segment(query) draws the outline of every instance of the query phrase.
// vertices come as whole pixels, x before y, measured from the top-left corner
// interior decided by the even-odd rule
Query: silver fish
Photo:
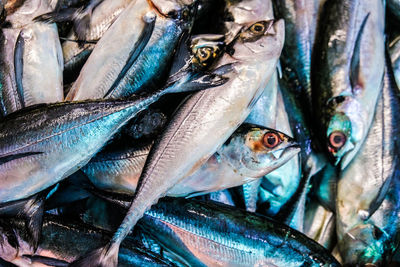
[[[339,250],[345,263],[351,264],[355,262],[366,263],[373,263],[375,255],[367,256],[367,251],[355,249],[350,254],[347,240],[349,237],[355,239],[363,239],[364,231],[356,232],[357,225],[364,225],[376,212],[388,194],[393,180],[398,180],[400,174],[398,170],[399,166],[399,160],[398,153],[400,129],[398,125],[400,110],[399,111],[400,103],[399,92],[390,68],[390,63],[388,58],[385,73],[383,90],[378,102],[373,122],[363,146],[358,154],[347,168],[342,173],[337,183],[336,216],[336,221]],[[379,246],[382,250],[382,255],[389,253],[392,248],[388,247],[383,248],[379,243],[379,237],[373,244],[367,243],[372,247]],[[364,249],[368,250],[368,246]]]
[[[284,134],[273,130],[245,124],[240,127],[232,136],[229,141],[222,146],[209,160],[194,173],[187,176],[169,190],[167,196],[191,196],[205,194],[209,192],[217,191],[243,184],[249,181],[255,180],[260,177],[283,164],[292,157],[297,154],[299,150],[292,139]],[[108,191],[133,195],[136,189],[138,181],[150,149],[151,145],[145,145],[137,148],[127,149],[120,151],[112,151],[100,153],[81,169],[97,188]],[[282,140],[281,144],[273,148],[268,148],[263,144],[265,136],[275,136]],[[276,157],[278,150],[282,150],[279,157]]]
[[[166,69],[180,38],[185,30],[189,28],[192,20],[195,0],[191,0],[186,3],[177,0],[174,6],[166,11],[170,12],[185,13],[182,19],[169,17],[158,11],[149,1],[144,0],[132,1],[111,26],[98,43],[82,69],[80,74],[67,95],[65,100],[79,100],[105,98],[116,98],[127,97],[139,89],[155,83]],[[136,27],[130,31],[125,30],[133,25]]]
[[[27,106],[34,104],[60,102],[63,100],[63,68],[62,53],[56,25],[35,22],[25,26],[21,29],[3,29],[2,47],[1,52],[2,62],[1,66],[2,70],[0,99],[1,113],[5,115]]]
[[[384,70],[384,8],[381,0],[376,0],[367,2],[363,1],[334,0],[326,2],[321,16],[319,32],[324,33],[317,35],[313,57],[312,84],[313,111],[315,119],[318,123],[317,131],[322,149],[328,152],[335,164],[340,164],[342,170],[346,167],[360,150],[372,122],[374,112],[381,87]]]
[[[227,75],[229,79],[225,86],[211,91],[207,94],[195,94],[180,107],[160,138],[152,148],[141,176],[139,184],[130,210],[109,244],[105,247],[92,252],[76,263],[81,266],[92,262],[96,264],[106,264],[110,266],[116,266],[119,245],[147,209],[185,176],[199,168],[229,137],[250,113],[251,108],[265,87],[274,70],[283,45],[284,33],[284,21],[276,21],[271,28],[267,27],[269,21],[256,22],[258,28],[251,25],[241,34],[233,48],[235,52],[232,56],[227,54],[222,57],[217,66],[223,64],[233,63],[233,71]],[[213,134],[211,139],[208,134],[211,130]],[[275,31],[270,34],[268,30]]]
[[[66,102],[55,104],[40,105],[31,108],[27,108],[9,115],[0,122],[0,202],[6,202],[27,197],[45,189],[70,175],[85,165],[127,121],[156,101],[162,96],[168,93],[182,92],[203,89],[213,85],[218,86],[226,80],[212,74],[200,77],[190,74],[188,76],[170,86],[131,100],[127,100],[80,102]]]

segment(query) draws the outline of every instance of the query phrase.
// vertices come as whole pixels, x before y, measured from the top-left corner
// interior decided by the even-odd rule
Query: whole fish
[[[0,90],[0,112],[3,116],[22,108],[34,104],[60,102],[63,100],[63,69],[62,52],[56,25],[40,23],[35,22],[27,25],[21,29],[2,29],[1,48],[1,70],[2,68],[1,81],[2,87]]]
[[[109,244],[87,255],[77,262],[78,267],[88,265],[86,264],[116,266],[119,245],[147,209],[185,176],[199,168],[229,137],[244,120],[248,115],[253,105],[265,87],[274,70],[283,44],[284,21],[278,21],[271,24],[270,20],[250,23],[240,34],[233,46],[234,51],[233,55],[224,54],[217,66],[233,63],[233,71],[227,75],[229,79],[227,83],[216,90],[212,90],[207,94],[195,94],[191,97],[180,107],[160,138],[153,146],[148,157],[130,210]],[[273,144],[276,140],[272,138],[267,141]],[[212,130],[213,136],[208,135]]]
[[[326,2],[321,16],[319,32],[317,36],[313,54],[312,85],[312,94],[314,117],[317,122],[317,132],[321,148],[327,151],[335,164],[340,164],[342,170],[348,165],[360,149],[372,122],[374,112],[381,87],[384,68],[384,22],[385,14],[382,0],[377,0],[366,2],[362,1],[334,0]]]
[[[159,6],[155,3],[144,0],[138,0],[131,2],[111,26],[98,43],[82,69],[79,76],[66,96],[66,100],[79,100],[104,98],[116,98],[127,97],[141,88],[154,86],[162,77],[169,64],[180,39],[185,31],[189,29],[193,19],[196,0],[184,2],[178,1],[167,2],[171,4]],[[161,11],[160,6],[167,6],[166,10]],[[135,29],[129,26],[135,24]],[[126,31],[127,27],[133,30]]]
[[[2,239],[2,246],[0,246],[0,257],[19,266],[68,266],[68,263],[74,260],[87,251],[106,242],[110,233],[105,231],[84,225],[78,222],[66,222],[60,218],[50,215],[46,215],[44,220],[40,246],[35,252],[23,240],[24,234],[21,221],[13,220],[11,225],[0,226],[0,235]],[[128,238],[123,244],[119,256],[120,266],[176,266],[140,246],[136,240]],[[14,228],[10,234],[10,227]]]
[[[289,137],[277,131],[253,125],[242,124],[224,145],[194,173],[184,178],[167,192],[167,196],[190,196],[204,194],[225,189],[243,184],[261,177],[266,173],[270,172],[283,164],[299,152],[295,142]],[[150,149],[151,145],[144,145],[142,146],[122,149],[118,151],[112,150],[101,152],[84,167],[81,169],[97,188],[118,193],[133,194],[136,189],[138,181]],[[264,140],[271,135],[283,141],[275,147],[268,147]]]
[[[383,204],[382,203],[388,195],[388,190],[397,185],[391,185],[394,179],[397,184],[400,176],[399,167],[399,158],[398,153],[400,145],[399,140],[400,129],[397,124],[400,118],[400,99],[399,92],[390,67],[390,59],[388,59],[385,73],[383,90],[378,102],[373,122],[363,146],[358,155],[354,158],[352,162],[341,174],[337,183],[336,212],[336,222],[339,250],[345,263],[351,264],[355,262],[364,263],[374,263],[376,255],[368,255],[367,251],[356,249],[360,244],[350,250],[354,253],[349,253],[349,249],[347,240],[349,237],[356,240],[365,238],[364,231],[356,225],[365,225]],[[383,256],[390,252],[392,248],[384,246],[377,236],[373,243],[369,243],[365,249],[368,250],[368,245],[372,248],[380,248]],[[394,192],[393,194],[397,196],[398,192]],[[359,232],[353,229],[359,229]],[[397,201],[394,205],[398,205]]]
[[[39,192],[65,178],[85,165],[127,121],[156,101],[162,96],[168,93],[185,92],[203,89],[212,86],[218,86],[225,82],[225,79],[212,73],[201,76],[189,73],[179,81],[167,87],[146,95],[127,100],[76,102],[67,102],[55,104],[40,105],[24,109],[9,115],[0,122],[0,203],[21,199]]]
[[[187,266],[322,266],[339,266],[336,260],[322,247],[299,232],[283,224],[268,218],[220,204],[177,198],[165,198],[151,208],[138,223],[138,226],[159,243],[167,250],[178,256]],[[129,208],[129,202],[119,204]]]

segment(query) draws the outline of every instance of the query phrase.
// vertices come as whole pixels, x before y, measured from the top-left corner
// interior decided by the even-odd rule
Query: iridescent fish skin
[[[214,204],[191,200],[177,199],[165,199],[161,201],[145,214],[139,225],[164,246],[167,250],[171,250],[185,260],[189,265],[200,266],[300,266],[304,264],[308,266],[339,266],[335,259],[322,247],[299,232],[270,219],[223,205]]]
[[[131,230],[147,209],[170,189],[187,175],[200,167],[232,134],[245,119],[270,78],[276,66],[284,42],[284,24],[282,20],[274,22],[269,28],[264,25],[270,25],[270,19],[266,17],[267,20],[250,24],[237,40],[233,47],[234,55],[225,54],[215,67],[232,63],[232,72],[226,75],[228,79],[226,85],[210,89],[208,94],[194,94],[180,107],[160,138],[152,148],[141,176],[139,184],[132,205],[120,227],[116,232],[110,244],[91,253],[77,263],[81,265],[94,260],[99,264],[117,265],[116,257],[120,243]],[[250,26],[254,24],[261,25],[255,29]],[[208,133],[213,132],[212,139]]]
[[[192,0],[187,3],[177,2],[173,9],[167,9],[172,13],[176,12],[178,17],[174,18],[161,14],[146,0],[132,1],[110,27],[99,41],[83,67],[79,76],[66,96],[66,100],[79,100],[105,98],[115,98],[128,97],[139,89],[153,87],[161,79],[172,57],[175,48],[184,32],[190,28],[194,14],[196,0]],[[130,27],[135,24],[135,30],[126,31],[126,27]]]
[[[33,22],[34,18],[43,14],[53,11],[56,5],[56,1],[42,0],[25,0],[20,7],[14,10],[10,15],[9,11],[7,14],[6,21],[10,24],[12,28],[21,28]],[[10,2],[18,2],[16,1],[7,1]],[[7,3],[5,6],[7,11]]]
[[[336,212],[336,221],[339,250],[345,264],[357,263],[364,264],[370,263],[379,265],[384,263],[397,245],[394,240],[388,238],[394,233],[393,224],[398,224],[398,207],[399,203],[398,196],[398,184],[400,175],[398,154],[400,129],[398,122],[400,118],[400,103],[399,92],[390,67],[389,58],[385,71],[384,84],[381,96],[379,98],[373,122],[361,150],[351,163],[341,174],[337,183]]]
[[[289,76],[288,79],[296,80],[297,86],[293,86],[292,92],[301,98],[303,103],[308,105],[304,108],[307,112],[311,112],[311,57],[320,9],[326,0],[314,0],[310,1],[304,0],[275,0],[274,5],[277,11],[277,17],[285,19],[286,40],[281,59],[283,74]]]
[[[93,42],[97,42],[122,12],[133,0],[105,0],[93,10],[88,27],[86,31],[85,41]],[[75,31],[71,31],[66,38],[67,39],[62,45],[65,68],[67,75],[72,75],[72,72],[77,71],[77,67],[82,66],[93,50],[96,44],[86,43],[80,45],[76,42],[77,38]]]
[[[215,87],[222,84],[215,79],[214,74],[210,74],[214,80],[197,85],[191,74],[189,76],[166,88],[160,89],[155,92],[129,100],[88,101],[84,102],[65,102],[53,104],[44,104],[24,109],[7,116],[0,121],[0,202],[6,202],[28,197],[45,189],[70,175],[85,165],[107,142],[125,123],[167,93],[172,93],[189,91],[204,89],[216,82]]]
[[[217,191],[236,186],[261,177],[272,170],[283,164],[298,153],[299,149],[291,138],[273,130],[267,129],[252,125],[244,124],[235,132],[228,142],[223,145],[209,160],[194,173],[189,175],[169,190],[167,196],[187,196],[203,194],[210,192]],[[119,150],[101,152],[86,165],[82,170],[97,188],[118,193],[131,194],[132,196],[136,189],[138,181],[151,146],[151,144]],[[270,133],[282,135],[282,143],[272,149],[266,147],[262,144],[262,140],[265,135]],[[280,156],[275,158],[277,151],[281,151]]]
[[[70,222],[66,223],[64,219],[51,215],[46,215],[43,224],[43,230],[40,244],[36,252],[26,243],[23,240],[24,233],[22,221],[16,220],[12,221],[14,229],[15,229],[11,235],[15,235],[18,239],[18,248],[16,248],[9,242],[10,232],[7,233],[7,229],[0,226],[0,235],[3,239],[0,249],[1,258],[19,266],[47,266],[47,264],[41,265],[46,262],[62,264],[60,266],[65,266],[89,250],[105,243],[110,233],[78,222]],[[142,247],[133,239],[128,239],[123,243],[119,257],[121,266],[175,266],[175,265],[159,258],[159,256],[149,251]]]
[[[342,170],[348,165],[360,149],[370,127],[382,83],[384,68],[384,8],[381,0],[376,0],[367,2],[363,1],[333,0],[325,3],[321,16],[319,32],[325,34],[317,34],[313,55],[313,66],[312,79],[312,94],[314,119],[318,121],[317,132],[321,148],[327,151],[335,164],[340,164]]]

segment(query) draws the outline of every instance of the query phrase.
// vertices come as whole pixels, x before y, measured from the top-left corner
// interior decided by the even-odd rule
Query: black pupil
[[[209,54],[207,49],[205,48],[203,49],[201,49],[200,51],[200,55],[203,59],[204,58],[208,57]]]
[[[254,30],[258,32],[262,31],[263,27],[260,25],[256,25],[254,28]]]
[[[341,144],[343,141],[343,137],[340,135],[335,135],[333,140],[335,144]]]
[[[274,136],[269,136],[267,139],[268,144],[270,145],[274,145],[276,142],[276,137]]]

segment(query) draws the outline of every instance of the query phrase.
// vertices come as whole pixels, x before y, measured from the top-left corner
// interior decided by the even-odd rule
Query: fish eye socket
[[[254,24],[250,27],[250,31],[256,34],[264,33],[265,28],[264,24],[260,23],[256,23]]]
[[[329,136],[329,145],[333,148],[337,150],[341,148],[345,145],[347,139],[345,134],[343,132],[339,131],[333,131]]]
[[[273,148],[279,145],[282,141],[278,135],[278,134],[270,132],[264,135],[263,140],[264,145],[268,148]]]

